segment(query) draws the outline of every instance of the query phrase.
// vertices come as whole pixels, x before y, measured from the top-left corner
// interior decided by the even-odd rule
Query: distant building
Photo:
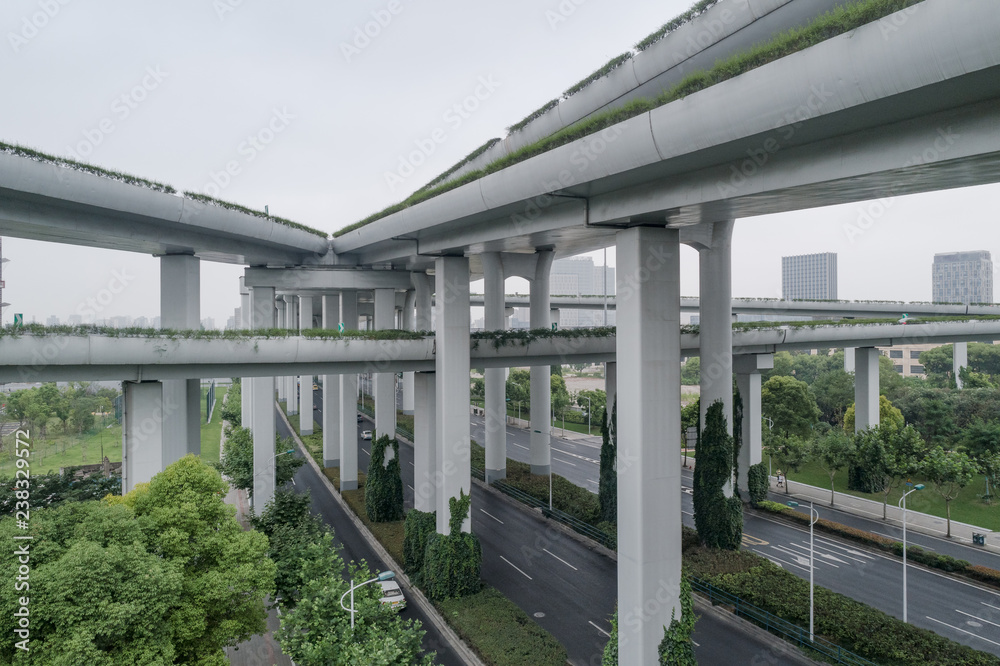
[[[586,258],[557,260],[553,262],[550,274],[550,292],[552,296],[597,296],[606,294],[612,297],[615,293],[615,271],[614,267],[595,266],[592,259]],[[560,309],[560,328],[599,326],[604,325],[604,312],[597,310]],[[615,311],[609,308],[607,324],[615,325]]]
[[[819,300],[837,300],[837,253],[818,253],[812,254],[782,257],[782,298],[786,300],[800,299]]]
[[[202,329],[207,330],[215,330],[215,319],[211,317],[201,318],[201,325]]]
[[[974,303],[993,303],[993,266],[990,251],[967,251],[935,254],[932,267],[932,298],[933,302]]]
[[[53,315],[46,318],[46,326],[52,327],[53,326],[57,326],[61,323],[59,317]]]
[[[70,325],[77,326],[83,324],[82,315],[78,314],[69,315],[68,322]]]

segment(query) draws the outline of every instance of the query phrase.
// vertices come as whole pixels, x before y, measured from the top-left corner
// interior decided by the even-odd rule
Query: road
[[[537,514],[526,511],[474,485],[473,490],[473,531],[481,538],[484,556],[482,579],[514,602],[567,647],[572,663],[580,666],[600,663],[617,597],[617,563],[555,530]],[[707,612],[699,621],[695,629],[696,654],[701,663],[724,664],[766,663],[773,664],[800,664],[804,662],[775,650],[770,639],[763,639]],[[413,507],[413,447],[401,444],[400,456],[406,506]],[[361,440],[360,467],[365,470],[370,459],[370,442]],[[316,419],[321,420],[321,397],[317,397]],[[335,511],[340,509],[332,500],[327,500]],[[358,430],[371,428],[367,420]],[[340,524],[331,523],[339,536]],[[313,489],[314,511],[318,491]],[[341,523],[354,526],[341,515]],[[354,557],[345,548],[345,558]],[[366,550],[358,545],[356,553]]]
[[[977,649],[1000,655],[1000,594],[926,569],[911,566],[908,570],[908,619],[911,623]],[[856,544],[817,533],[815,540],[815,583],[879,609],[902,619],[902,565],[899,559],[863,549]],[[809,531],[748,512],[744,516],[744,546],[805,579],[809,576]],[[570,440],[552,437],[552,470],[580,486],[596,492],[599,467],[599,438]],[[1000,557],[990,552],[929,536],[911,533],[907,540],[924,548],[995,568],[1000,568]],[[508,457],[528,463],[530,435],[524,430],[507,427]],[[838,511],[831,519],[878,533],[896,537],[897,528],[875,521]],[[692,471],[684,469],[682,476],[682,509],[684,524],[693,527]],[[473,440],[485,441],[483,418],[472,416]],[[818,507],[822,517],[831,517],[829,507]],[[784,503],[784,495],[772,493],[771,500]]]

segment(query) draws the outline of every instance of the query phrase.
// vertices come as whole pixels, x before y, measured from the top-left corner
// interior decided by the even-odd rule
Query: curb
[[[308,463],[318,474],[324,485],[360,532],[368,544],[384,561],[394,563],[398,569],[395,573],[397,581],[401,581],[405,586],[410,599],[414,601],[426,614],[429,620],[442,635],[459,657],[472,666],[487,666],[446,622],[436,609],[426,598],[421,591],[412,584],[400,565],[370,533],[365,525],[350,508],[305,447],[299,436],[291,426],[284,412],[275,401],[278,411]]]

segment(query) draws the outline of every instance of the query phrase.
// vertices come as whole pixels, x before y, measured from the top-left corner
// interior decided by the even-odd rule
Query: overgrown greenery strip
[[[549,101],[531,113],[521,120],[505,129],[511,134],[521,130],[531,122],[540,117],[558,105],[560,100],[558,98]]]
[[[83,172],[136,186],[144,187],[161,193],[174,194],[178,191],[170,185],[149,180],[126,173],[106,169],[74,160],[51,155],[19,145],[0,142],[0,152],[6,153]],[[299,229],[324,238],[328,238],[328,233],[281,217],[269,215],[263,211],[254,210],[237,204],[190,191],[183,192],[185,198],[202,203],[219,207],[266,219],[289,227]]]
[[[403,201],[333,233],[335,237],[477,179],[612,126],[616,124],[806,48],[918,3],[923,0],[863,0],[844,6],[840,6],[818,18],[809,25],[783,33],[764,43],[756,45],[747,51],[718,62],[710,70],[694,72],[673,87],[663,92],[655,98],[635,100],[620,107],[593,116],[494,161],[481,170],[472,171],[455,180],[415,194]]]
[[[523,611],[494,588],[487,586],[476,594],[466,597],[436,602],[436,606],[461,637],[467,640],[486,663],[495,666],[522,666],[529,665],[550,666],[566,663],[568,656],[565,648]]]
[[[687,11],[673,18],[658,29],[639,42],[635,44],[635,49],[640,52],[648,48],[682,25],[701,15],[705,11],[720,1],[718,0],[699,0]]]
[[[962,574],[1000,589],[1000,571],[984,566],[972,565],[967,561],[940,554],[928,552],[917,546],[909,545],[906,550],[908,559],[928,566],[950,572]],[[902,543],[897,540],[845,525],[826,519],[820,519],[816,524],[817,528],[897,555],[902,557]],[[765,500],[757,504],[757,508],[803,524],[808,525],[810,517],[781,504]]]
[[[66,325],[48,326],[30,322],[22,327],[7,326],[0,328],[0,337],[18,338],[22,336],[44,337],[53,336],[85,336],[96,335],[115,338],[141,338],[145,337],[175,339],[216,339],[236,341],[251,341],[257,339],[265,339],[298,337],[300,333],[291,329],[271,328],[249,330],[241,329],[210,330],[192,329],[181,330],[134,327],[119,328],[91,325]],[[412,340],[423,339],[434,334],[429,332],[418,332],[395,329],[366,331],[354,330],[339,331],[335,329],[308,329],[301,332],[302,337],[313,338],[355,340]]]
[[[815,587],[816,633],[848,650],[873,661],[887,666],[921,664],[944,666],[1000,666],[1000,658],[951,641],[928,630],[915,627],[849,598],[821,587]],[[684,562],[690,573],[729,593],[799,626],[805,626],[809,616],[809,583],[760,556],[748,551],[721,551],[701,547],[694,531],[685,528],[683,540]]]
[[[502,140],[499,138],[493,138],[482,145],[446,171],[419,189],[418,192],[434,188],[460,169],[470,162],[474,160],[491,148]]]
[[[581,91],[592,83],[606,76],[623,65],[632,58],[632,52],[628,51],[613,58],[600,68],[585,78],[575,84],[563,92],[563,97],[568,98]]]

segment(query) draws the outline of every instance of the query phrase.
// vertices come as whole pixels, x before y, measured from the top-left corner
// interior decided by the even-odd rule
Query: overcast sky
[[[170,2],[51,0],[6,0],[0,4],[0,139],[199,191],[258,208],[331,232],[401,199],[470,152],[685,9],[692,1],[626,2],[618,0],[360,1],[343,2],[238,0],[177,0]],[[930,266],[935,252],[981,249],[1000,253],[999,185],[739,220],[734,237],[733,295],[780,297],[780,256],[833,250],[839,254],[839,296],[851,299],[931,300]],[[4,238],[5,322],[17,311],[43,322],[52,313],[64,320],[118,281],[128,283],[102,310],[101,316],[159,314],[158,261],[148,256]],[[239,267],[202,262],[202,314],[222,326],[238,304]],[[390,188],[386,174],[398,170],[400,159],[439,128],[445,136],[414,174]],[[685,248],[682,267],[682,293],[697,295],[697,254]],[[845,230],[865,218],[873,221],[862,235],[853,237]],[[240,166],[238,176],[212,179],[233,160]],[[460,111],[454,107],[478,92],[479,99]]]

